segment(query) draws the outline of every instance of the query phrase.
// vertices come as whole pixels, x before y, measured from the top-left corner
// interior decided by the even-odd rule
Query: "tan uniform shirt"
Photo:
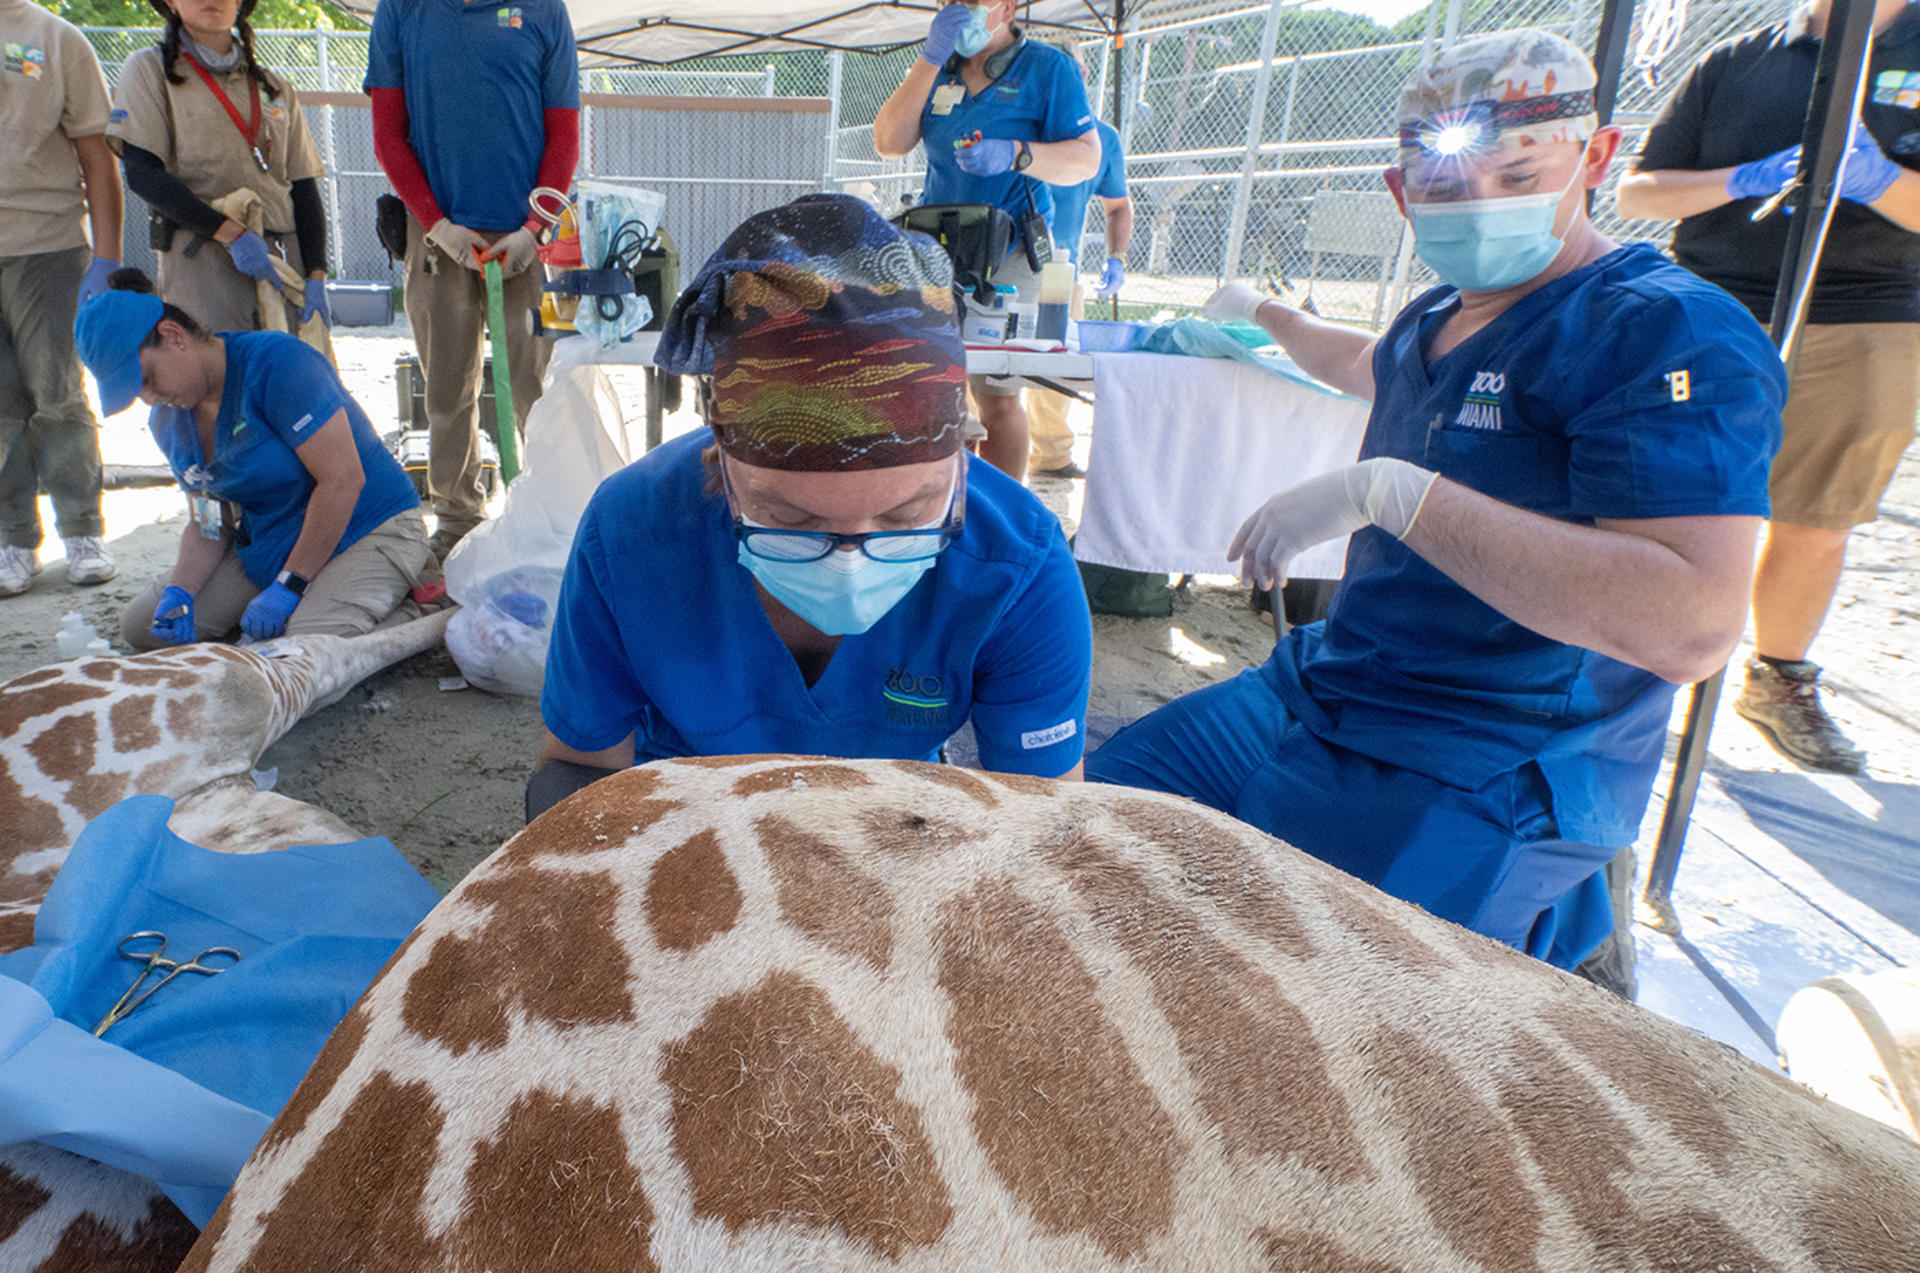
[[[283,235],[294,231],[290,182],[325,175],[292,88],[268,71],[280,94],[274,98],[261,91],[260,148],[270,167],[262,173],[245,138],[217,99],[181,54],[175,68],[185,82],[177,85],[167,82],[158,46],[141,50],[126,61],[115,85],[112,118],[106,134],[118,153],[121,143],[132,144],[157,156],[168,170],[202,200],[210,203],[245,186],[262,198],[266,230]],[[242,64],[224,72],[208,70],[246,123],[251,118],[252,90]]]
[[[75,26],[27,0],[0,0],[0,257],[67,250],[87,243],[82,174],[71,139],[101,134],[108,126],[108,100],[100,65],[86,38]]]

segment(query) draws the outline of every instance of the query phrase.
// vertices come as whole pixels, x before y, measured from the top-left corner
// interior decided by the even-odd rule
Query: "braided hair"
[[[277,100],[280,95],[279,87],[257,62],[254,51],[253,34],[249,18],[258,0],[241,0],[236,20],[235,29],[241,47],[242,61],[249,79],[260,85],[270,99]],[[182,51],[184,28],[179,13],[163,0],[149,0],[165,19],[165,29],[160,45],[165,77],[171,84],[180,85],[186,83],[185,76],[177,69],[177,60]]]

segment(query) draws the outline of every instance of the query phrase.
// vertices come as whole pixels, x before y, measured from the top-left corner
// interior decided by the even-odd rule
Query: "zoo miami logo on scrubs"
[[[917,675],[905,669],[893,668],[888,673],[883,691],[886,702],[886,718],[892,723],[913,726],[931,726],[948,724],[950,717],[950,700],[943,696],[944,684],[938,675]]]
[[[498,26],[519,29],[523,24],[523,10],[519,7],[501,7],[496,12]]]
[[[44,48],[17,43],[7,43],[4,47],[4,71],[21,75],[29,79],[39,79],[43,75],[46,59]]]
[[[1920,72],[1897,70],[1886,70],[1878,73],[1875,78],[1871,101],[1879,104],[1911,109],[1920,107]]]
[[[1503,426],[1498,397],[1505,389],[1505,373],[1480,371],[1476,373],[1454,423],[1458,427],[1480,430],[1497,431]]]

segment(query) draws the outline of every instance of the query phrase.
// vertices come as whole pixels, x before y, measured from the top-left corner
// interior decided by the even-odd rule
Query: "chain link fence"
[[[1118,61],[1105,40],[1069,45],[1083,68],[1093,109],[1121,133],[1135,218],[1122,301],[1140,313],[1194,306],[1231,274],[1289,290],[1328,316],[1378,323],[1434,278],[1417,262],[1379,173],[1395,159],[1393,111],[1399,88],[1431,42],[1526,26],[1551,28],[1590,50],[1600,21],[1602,0],[1484,0],[1450,9],[1442,3],[1388,26],[1315,0],[1298,0],[1271,12],[1263,5],[1130,33]],[[813,142],[770,127],[755,140],[757,153],[714,157],[712,175],[698,176],[645,152],[643,132],[614,110],[584,109],[581,173],[666,189],[671,200],[713,203],[720,187],[735,187],[725,208],[767,206],[816,188],[858,192],[890,212],[915,199],[925,179],[923,154],[884,160],[872,147],[872,120],[919,54],[913,45],[881,54],[806,50],[766,57],[717,57],[682,68],[596,67],[583,70],[581,88],[589,94],[827,98],[827,136],[815,155],[792,152]],[[325,187],[344,273],[361,278],[378,257],[365,207],[385,184],[374,162],[363,112],[330,106],[308,111],[329,175]],[[1628,132],[1623,154],[1631,154],[1673,84],[1714,42],[1784,17],[1792,0],[1694,0],[1654,82],[1629,59],[1614,117]],[[366,32],[257,32],[256,55],[304,93],[357,92],[366,68]],[[96,28],[87,31],[112,81],[124,59],[156,38],[152,29]],[[1595,196],[1595,221],[1615,238],[1665,240],[1666,226],[1617,220],[1610,184]],[[1104,215],[1094,199],[1080,259],[1104,258]],[[1641,21],[1664,24],[1674,10],[1643,3]],[[1117,71],[1124,87],[1116,120],[1113,82]],[[705,249],[683,242],[693,268]]]

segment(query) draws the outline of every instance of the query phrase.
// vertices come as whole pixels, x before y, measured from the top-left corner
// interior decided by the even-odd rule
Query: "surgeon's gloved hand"
[[[227,247],[235,266],[242,273],[256,280],[277,284],[278,280],[271,251],[263,238],[251,231],[245,231]]]
[[[107,259],[95,257],[91,261],[83,277],[78,294],[78,304],[83,306],[90,300],[108,289],[107,281],[112,272],[121,268],[121,262],[116,259]]]
[[[1796,145],[1763,158],[1740,165],[1733,169],[1726,180],[1726,191],[1731,198],[1767,198],[1776,194],[1796,177],[1800,159],[1800,147]]]
[[[501,263],[503,277],[510,278],[525,270],[535,260],[537,241],[532,230],[524,226],[501,237],[482,256],[482,261],[497,261]]]
[[[1227,552],[1228,560],[1239,560],[1241,578],[1266,591],[1284,584],[1291,559],[1312,546],[1375,525],[1401,539],[1408,533],[1437,474],[1402,460],[1380,456],[1321,475],[1275,495],[1251,515],[1238,530]]]
[[[177,585],[169,585],[164,590],[155,609],[150,631],[154,637],[170,645],[193,644],[197,639],[194,618],[194,599],[191,593]]]
[[[284,632],[288,621],[300,601],[300,596],[277,581],[253,599],[245,609],[241,621],[242,631],[253,640],[264,640],[279,636]]]
[[[1838,194],[1843,198],[1862,204],[1871,204],[1883,196],[1899,175],[1901,168],[1886,156],[1870,133],[1856,120],[1840,177]]]
[[[954,52],[961,32],[968,26],[972,17],[966,4],[950,4],[937,11],[930,25],[921,56],[925,60],[937,67],[943,67]]]
[[[326,327],[331,328],[333,322],[331,314],[326,282],[325,278],[308,278],[304,285],[304,304],[300,318],[302,325],[318,314]]]
[[[1277,298],[1261,292],[1246,282],[1236,281],[1217,290],[1203,302],[1200,311],[1203,317],[1219,322],[1257,322],[1256,315],[1261,305]]]
[[[973,175],[986,176],[997,175],[1011,171],[1018,156],[1018,143],[1010,140],[987,138],[975,142],[969,146],[956,150],[955,159],[960,168]]]
[[[429,244],[467,268],[480,272],[481,267],[475,251],[485,251],[488,245],[480,235],[443,217],[428,230],[425,236]]]
[[[1117,257],[1108,257],[1097,285],[1094,290],[1096,295],[1114,295],[1118,293],[1123,284],[1125,275],[1123,261]]]

